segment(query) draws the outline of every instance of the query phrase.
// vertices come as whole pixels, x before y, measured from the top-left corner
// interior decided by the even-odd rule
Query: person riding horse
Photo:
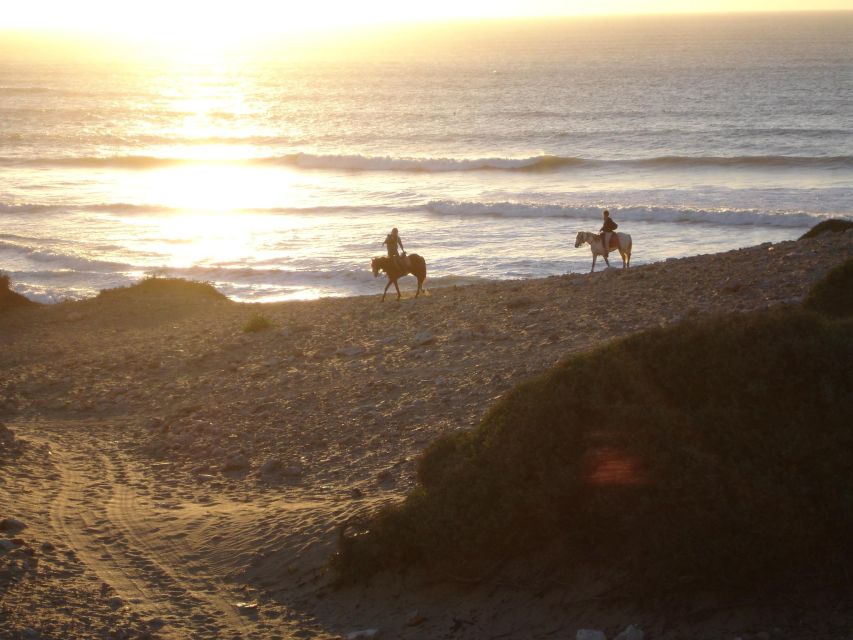
[[[602,214],[604,222],[600,230],[600,236],[603,246],[605,257],[609,252],[609,242],[614,231],[618,228],[618,224],[610,217],[609,211],[605,209]]]
[[[390,234],[388,234],[383,242],[387,249],[388,257],[394,261],[401,270],[407,271],[409,270],[406,257],[406,253],[401,240],[398,234],[398,230],[396,227],[392,229]],[[398,248],[403,251],[402,258],[399,254],[398,249]]]

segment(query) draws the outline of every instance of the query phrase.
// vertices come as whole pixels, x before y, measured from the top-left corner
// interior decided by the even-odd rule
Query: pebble
[[[424,346],[435,342],[435,336],[429,331],[424,330],[417,333],[414,338],[414,346]]]
[[[379,638],[380,630],[377,628],[368,629],[351,632],[346,636],[346,640],[359,640],[375,638]]]
[[[280,470],[281,465],[281,461],[277,458],[271,458],[262,463],[258,470],[259,475],[270,475],[275,473]]]
[[[634,625],[629,625],[628,627],[616,636],[614,640],[644,640],[645,636],[644,632],[639,628]]]
[[[16,532],[26,528],[26,524],[19,520],[11,517],[0,520],[0,530],[10,532]]]

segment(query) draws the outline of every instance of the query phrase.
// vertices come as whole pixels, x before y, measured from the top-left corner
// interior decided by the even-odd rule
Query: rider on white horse
[[[609,244],[612,234],[618,227],[618,225],[610,216],[609,210],[605,209],[602,214],[603,218],[603,224],[600,230],[602,244],[603,244],[605,258],[610,250]]]

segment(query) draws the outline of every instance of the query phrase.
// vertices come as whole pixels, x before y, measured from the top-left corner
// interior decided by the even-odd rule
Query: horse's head
[[[575,248],[579,248],[585,241],[584,232],[578,232],[576,238],[575,244]]]
[[[374,277],[378,277],[381,266],[381,258],[373,257],[371,263],[371,267]]]

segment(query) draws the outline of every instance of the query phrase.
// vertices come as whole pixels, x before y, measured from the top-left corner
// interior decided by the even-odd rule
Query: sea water
[[[233,299],[259,301],[377,293],[384,286],[370,274],[370,257],[383,254],[382,239],[396,225],[407,250],[425,256],[432,286],[489,279],[529,278],[589,270],[589,249],[573,247],[577,230],[598,231],[603,207],[633,239],[633,265],[795,238],[822,219],[853,216],[853,12],[828,14],[554,20],[450,29],[445,37],[415,43],[357,55],[302,57],[268,55],[247,60],[138,63],[30,61],[24,53],[0,61],[0,270],[10,275],[15,289],[41,302],[80,298],[154,274],[209,281]]]

